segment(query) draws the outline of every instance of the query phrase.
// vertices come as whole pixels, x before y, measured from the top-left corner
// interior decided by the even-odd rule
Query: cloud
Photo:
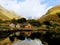
[[[9,10],[12,10],[21,15],[27,17],[31,17],[29,16],[34,17],[40,17],[44,14],[45,14],[47,10],[49,7],[47,9],[47,3],[43,4],[41,2],[45,1],[43,0],[22,0],[24,1],[20,0],[3,0],[5,1],[1,0],[0,0],[0,4],[4,7]],[[18,3],[17,4],[17,2],[18,2]]]

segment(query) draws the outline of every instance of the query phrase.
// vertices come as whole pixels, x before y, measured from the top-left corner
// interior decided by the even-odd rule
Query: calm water
[[[43,44],[42,43],[40,40],[36,39],[33,40],[29,39],[30,40],[26,39],[22,41],[19,41],[13,44],[14,45],[45,45]]]

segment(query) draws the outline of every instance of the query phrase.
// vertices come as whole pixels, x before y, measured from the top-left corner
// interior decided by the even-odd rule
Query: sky
[[[43,16],[48,10],[48,9],[52,8],[52,7],[57,5],[60,4],[60,0],[0,0],[0,5],[7,9],[7,10],[11,10],[15,12],[21,16],[23,16],[27,18],[37,18]]]

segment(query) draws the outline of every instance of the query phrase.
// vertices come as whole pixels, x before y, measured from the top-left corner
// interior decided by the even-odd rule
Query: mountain
[[[60,12],[60,5],[56,5],[58,6],[55,6],[52,8],[48,10],[47,14],[53,14],[59,12]]]
[[[10,11],[4,8],[0,5],[0,19],[5,20],[10,20],[14,18],[16,19],[21,18],[23,17],[21,16],[20,16],[14,12],[12,11]]]
[[[40,18],[38,20],[41,22],[39,23],[43,23],[45,21],[53,22],[57,22],[60,23],[60,5],[56,5],[58,6],[55,6],[48,10],[48,12]]]

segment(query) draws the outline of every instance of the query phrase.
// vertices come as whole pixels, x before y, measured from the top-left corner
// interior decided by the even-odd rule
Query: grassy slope
[[[48,10],[48,12],[39,19],[38,20],[42,23],[47,20],[50,21],[56,20],[56,21],[60,22],[60,19],[56,13],[59,12],[60,12],[60,5],[59,5],[57,6],[56,6]]]
[[[0,7],[0,18],[5,19],[11,19],[16,18],[20,18],[22,17],[17,15],[19,14],[17,14],[12,11],[10,11],[6,9],[1,6]]]

